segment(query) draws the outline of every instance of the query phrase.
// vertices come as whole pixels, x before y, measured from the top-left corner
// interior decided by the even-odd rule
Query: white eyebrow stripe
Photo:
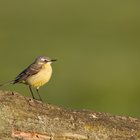
[[[40,60],[44,61],[46,59],[43,58]]]

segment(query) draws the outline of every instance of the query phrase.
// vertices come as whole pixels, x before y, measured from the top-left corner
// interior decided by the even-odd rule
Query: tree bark
[[[126,140],[124,139],[133,140],[140,140],[140,119],[128,117],[114,116],[107,113],[104,113],[86,110],[81,110],[69,109],[61,107],[54,106],[46,103],[41,102],[41,101],[25,97],[15,92],[7,91],[0,91],[0,138],[2,139],[15,140],[13,139],[34,140],[63,140],[87,140],[85,139],[94,140]]]

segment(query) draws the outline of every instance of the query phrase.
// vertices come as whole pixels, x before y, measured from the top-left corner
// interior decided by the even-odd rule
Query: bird
[[[50,59],[49,57],[45,56],[41,56],[37,58],[36,59],[36,60],[24,70],[16,77],[15,78],[14,80],[0,85],[1,86],[7,85],[10,84],[22,83],[30,86],[29,87],[33,100],[34,98],[35,100],[35,98],[32,91],[32,87],[36,87],[37,92],[41,101],[43,102],[43,101],[40,94],[39,89],[40,86],[42,86],[50,80],[52,74],[52,70],[51,63],[58,60],[54,59]]]

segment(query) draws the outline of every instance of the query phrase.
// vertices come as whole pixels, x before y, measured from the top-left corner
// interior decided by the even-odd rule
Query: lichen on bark
[[[135,139],[140,140],[140,119],[128,117],[114,116],[107,113],[104,113],[86,110],[81,110],[69,109],[61,107],[54,106],[46,103],[41,102],[41,101],[25,97],[15,92],[7,91],[0,91],[0,138],[5,139],[13,138],[14,139],[33,139],[37,140],[38,139],[42,140],[47,139],[54,139],[58,140],[62,139],[64,140],[68,139],[70,140],[75,139],[79,139],[83,140],[87,139],[96,140],[101,139],[105,140],[114,139],[122,140],[127,139]]]

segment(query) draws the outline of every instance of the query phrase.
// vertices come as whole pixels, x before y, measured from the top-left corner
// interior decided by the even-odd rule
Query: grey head
[[[45,56],[41,56],[39,57],[35,60],[35,64],[36,63],[40,64],[38,63],[44,63],[44,64],[53,62],[54,61],[58,61],[56,60],[48,58],[50,57]]]

